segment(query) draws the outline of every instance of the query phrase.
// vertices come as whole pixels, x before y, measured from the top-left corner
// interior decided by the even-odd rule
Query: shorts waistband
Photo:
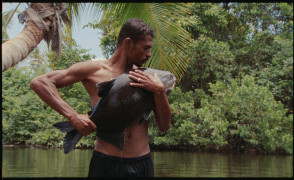
[[[136,157],[129,158],[127,157],[121,157],[109,155],[103,153],[95,150],[93,152],[93,156],[96,157],[105,158],[110,159],[115,161],[130,162],[138,161],[148,159],[152,158],[151,157],[151,153],[149,152],[148,154]]]

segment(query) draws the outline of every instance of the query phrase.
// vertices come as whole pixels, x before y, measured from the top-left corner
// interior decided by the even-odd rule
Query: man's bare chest
[[[92,105],[97,103],[100,98],[98,96],[98,91],[96,85],[102,82],[110,80],[120,75],[121,74],[111,72],[109,71],[99,71],[101,72],[94,73],[86,78],[82,83],[84,87],[87,91],[91,99]]]

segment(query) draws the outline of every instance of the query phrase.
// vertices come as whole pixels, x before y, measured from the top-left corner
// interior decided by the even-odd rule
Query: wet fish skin
[[[135,81],[129,78],[128,72],[126,72],[112,80],[103,82],[97,85],[98,90],[98,94],[101,98],[89,114],[89,118],[97,125],[97,137],[107,142],[112,144],[122,150],[124,146],[124,130],[138,120],[140,124],[146,119],[148,119],[150,113],[154,106],[153,93],[152,93],[141,88],[132,87],[128,84]],[[63,141],[64,153],[70,152],[78,142],[82,136],[77,131],[73,129],[69,122],[54,123],[54,127],[55,127],[63,132],[67,133]],[[175,85],[176,79],[172,73],[150,68],[141,68],[141,70],[151,75],[157,74],[157,75],[165,86],[166,94],[169,95]]]

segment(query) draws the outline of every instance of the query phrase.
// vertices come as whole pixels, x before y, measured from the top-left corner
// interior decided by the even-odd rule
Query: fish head
[[[165,86],[166,94],[169,95],[173,89],[176,83],[176,77],[170,72],[165,73],[163,76],[160,77],[160,78],[164,86]]]

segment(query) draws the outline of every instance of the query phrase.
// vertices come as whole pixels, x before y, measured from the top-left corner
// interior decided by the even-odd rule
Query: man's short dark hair
[[[123,25],[121,29],[119,34],[118,39],[117,47],[119,47],[122,43],[122,42],[125,38],[129,38],[133,40],[135,44],[139,41],[144,39],[146,37],[144,36],[150,35],[153,39],[154,37],[154,33],[151,27],[143,21],[141,19],[135,18],[130,18],[132,19],[128,19]]]

